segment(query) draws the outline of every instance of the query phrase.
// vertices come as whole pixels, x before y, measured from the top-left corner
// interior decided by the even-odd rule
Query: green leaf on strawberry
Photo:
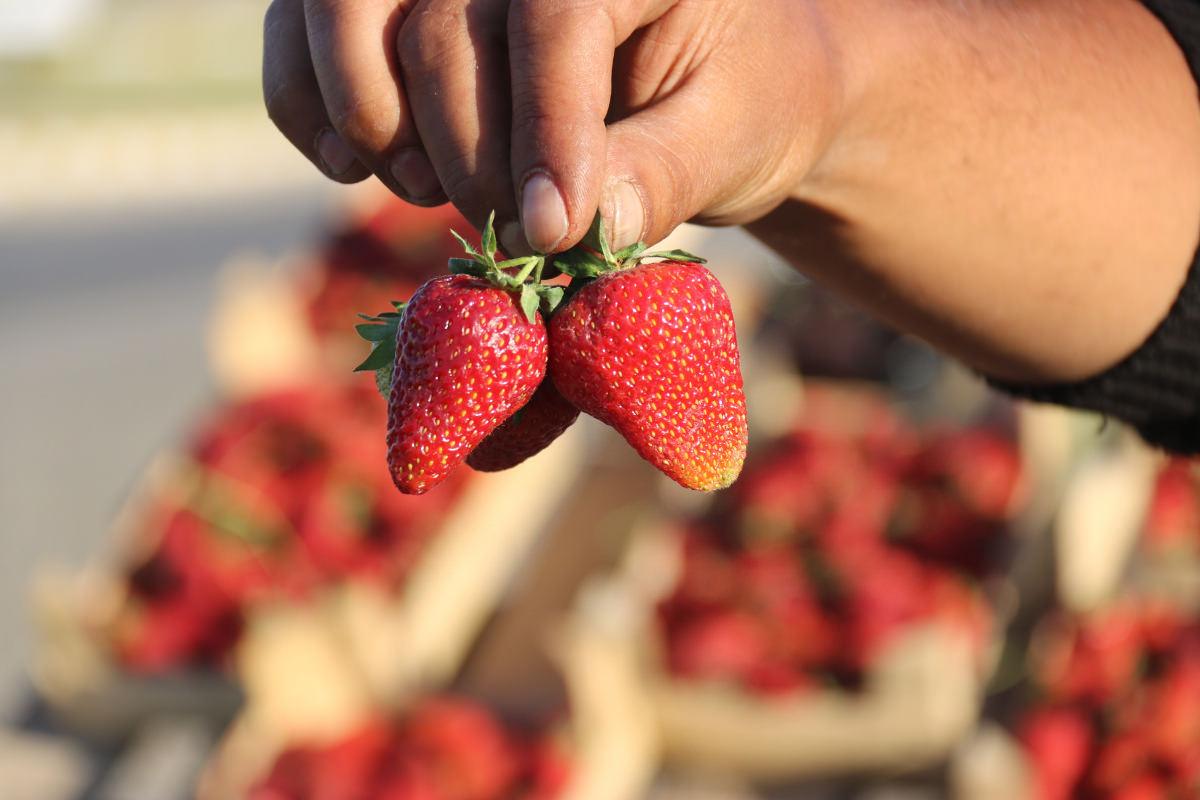
[[[375,376],[376,386],[380,394],[385,400],[390,396],[392,380],[394,372],[394,361],[375,370]]]
[[[454,230],[450,232],[462,246],[467,257],[450,258],[448,264],[450,274],[470,276],[503,290],[517,295],[518,304],[528,323],[536,323],[539,309],[548,315],[560,304],[564,296],[562,287],[548,287],[542,283],[542,273],[545,267],[545,257],[539,254],[496,262],[498,243],[494,228],[496,215],[491,213],[484,227],[479,248],[475,247]],[[395,310],[373,315],[358,314],[367,323],[355,326],[359,336],[372,344],[372,351],[354,371],[374,371],[378,388],[386,399],[390,394],[396,351],[396,339],[406,303],[394,302]],[[597,257],[595,263],[602,266],[603,261]]]
[[[553,313],[561,303],[565,295],[564,287],[541,284],[537,288],[537,292],[541,300],[544,312],[548,315]]]
[[[356,372],[375,371],[384,367],[391,363],[395,353],[395,347],[394,342],[390,344],[385,341],[377,341],[368,357],[353,370]]]
[[[404,303],[392,303],[398,311],[384,312],[376,316],[358,315],[369,322],[355,327],[359,336],[372,344],[372,350],[365,360],[356,367],[354,371],[374,371],[376,375],[376,383],[385,399],[390,391],[391,375],[395,355],[397,331],[402,317]]]
[[[364,324],[356,326],[356,331],[360,337],[369,342],[379,342],[385,340],[388,335],[390,326],[386,325],[372,324]],[[394,334],[394,328],[391,332]]]
[[[472,259],[453,258],[449,260],[449,271],[453,274],[466,274],[481,278],[486,277],[488,268],[486,264]]]
[[[524,283],[521,287],[520,294],[520,302],[521,308],[527,320],[532,324],[536,323],[538,310],[541,300],[534,286],[528,283]]]
[[[695,255],[681,249],[673,249],[668,251],[659,251],[642,254],[638,254],[639,260],[651,258],[702,264],[707,263],[706,259]]]

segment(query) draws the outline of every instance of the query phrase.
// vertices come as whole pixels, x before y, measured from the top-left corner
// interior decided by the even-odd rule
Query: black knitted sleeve
[[[1136,428],[1148,443],[1176,453],[1200,454],[1200,253],[1190,269],[1185,284],[1165,319],[1136,352],[1099,375],[1076,383],[1040,386],[1030,386],[992,380],[994,387],[1025,398],[1096,411],[1124,421]],[[1194,74],[1200,83],[1200,0],[1143,0],[1144,4],[1160,18],[1181,47]]]

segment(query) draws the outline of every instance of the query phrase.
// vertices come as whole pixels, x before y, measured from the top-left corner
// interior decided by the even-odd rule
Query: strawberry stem
[[[496,263],[497,268],[503,270],[514,269],[522,267],[528,264],[544,260],[544,257],[539,255],[530,256],[510,259]]]
[[[523,284],[533,271],[537,267],[543,262],[542,256],[536,256],[525,265],[512,279],[518,284]]]

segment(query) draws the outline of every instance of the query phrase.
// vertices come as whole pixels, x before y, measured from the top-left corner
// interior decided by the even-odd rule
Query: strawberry
[[[554,265],[583,283],[550,320],[550,373],[552,381],[567,401],[618,430],[640,455],[684,487],[705,491],[725,488],[738,477],[745,457],[747,438],[746,410],[735,329],[729,300],[717,279],[693,256],[679,252],[643,255],[640,244],[614,254],[602,245],[603,262],[572,255]],[[641,261],[652,257],[667,258],[658,262]]]
[[[1169,789],[1162,779],[1151,772],[1147,772],[1132,780],[1118,791],[1109,796],[1113,800],[1169,800],[1173,797],[1186,796],[1176,794]]]
[[[1031,759],[1038,798],[1042,800],[1067,800],[1074,796],[1074,787],[1086,770],[1093,744],[1093,734],[1089,722],[1081,713],[1068,709],[1051,708],[1032,712],[1021,722],[1018,734]]]
[[[572,767],[569,757],[560,743],[551,736],[544,736],[532,744],[528,753],[530,786],[526,800],[551,800],[564,794],[572,773]]]
[[[563,289],[540,284],[541,256],[496,263],[495,233],[489,218],[480,252],[458,237],[472,259],[451,259],[452,274],[427,281],[406,305],[397,303],[397,312],[367,318],[372,324],[358,326],[360,335],[375,343],[375,349],[357,370],[376,370],[377,384],[388,398],[387,460],[394,484],[405,494],[422,494],[444,480],[484,439],[531,399],[546,373],[547,349],[546,329],[538,309],[544,299],[551,307],[561,296]],[[533,284],[524,282],[536,269]],[[505,271],[520,268],[515,276]]]
[[[511,795],[511,788],[518,777],[520,766],[516,744],[498,719],[485,708],[472,701],[459,698],[441,697],[425,700],[412,710],[404,731],[404,743],[431,773],[446,796],[468,800],[484,800]]]
[[[1145,535],[1152,549],[1163,550],[1187,546],[1200,532],[1200,508],[1192,478],[1190,461],[1182,459],[1172,459],[1158,475],[1152,500],[1145,524]]]
[[[766,660],[771,646],[769,633],[759,619],[747,613],[729,610],[701,616],[682,625],[670,641],[667,656],[669,665],[674,673],[689,678],[720,680],[738,680],[745,677]]]
[[[395,484],[402,492],[420,495],[445,479],[485,437],[531,399],[546,370],[546,330],[540,319],[527,321],[508,292],[475,277],[456,275],[434,279],[419,289],[404,312],[399,328],[388,412],[388,465]]]
[[[915,476],[949,487],[954,495],[975,515],[988,519],[1002,520],[1008,516],[1020,488],[1021,467],[1020,458],[1014,446],[1004,437],[983,428],[942,434],[927,444],[914,466]]]
[[[505,470],[517,465],[544,449],[574,423],[580,410],[563,398],[550,381],[543,380],[530,401],[489,435],[467,458],[467,464],[477,471],[491,472]]]

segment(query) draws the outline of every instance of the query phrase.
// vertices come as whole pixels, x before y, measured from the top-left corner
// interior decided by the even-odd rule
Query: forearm
[[[1183,281],[1200,237],[1200,109],[1195,82],[1168,32],[1135,0],[1018,0],[1014,2],[831,1],[823,4],[841,79],[841,102],[824,151],[786,203],[749,228],[809,273],[899,326],[930,340],[993,376],[1026,381],[1067,381],[1097,373],[1137,348],[1164,316]]]

